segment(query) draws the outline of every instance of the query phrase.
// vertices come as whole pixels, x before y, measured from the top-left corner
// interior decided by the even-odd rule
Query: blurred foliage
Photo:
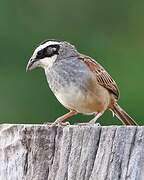
[[[40,123],[53,120],[67,111],[56,99],[48,87],[44,73],[42,69],[37,69],[29,73],[24,72],[28,60],[37,44],[46,39],[54,38],[59,39],[63,39],[75,44],[79,51],[95,58],[105,67],[116,80],[121,92],[121,97],[119,103],[127,111],[141,124],[143,124],[143,96],[144,88],[143,79],[144,73],[143,69],[144,63],[144,1],[124,0],[119,1],[115,0],[75,0],[71,1],[65,0],[40,0],[23,0],[6,1],[2,0],[0,4],[0,77],[1,86],[0,91],[0,121],[6,123]],[[97,121],[104,125],[119,124],[121,122],[111,116],[111,112],[106,112],[104,116]],[[71,119],[80,121],[92,119],[88,116],[79,115]]]

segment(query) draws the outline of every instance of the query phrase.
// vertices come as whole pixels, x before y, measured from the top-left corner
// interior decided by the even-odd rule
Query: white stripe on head
[[[38,52],[43,49],[50,45],[59,45],[60,43],[61,42],[53,41],[49,41],[45,42],[44,44],[42,44],[36,48],[33,54],[34,59],[35,58],[37,54],[37,52]]]

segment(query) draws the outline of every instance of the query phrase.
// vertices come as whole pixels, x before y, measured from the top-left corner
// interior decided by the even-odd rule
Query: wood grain
[[[64,127],[57,127],[49,128],[44,125],[24,125],[0,124],[0,180],[144,180],[144,127],[117,126],[99,127],[95,125],[83,126],[78,126],[76,125]]]

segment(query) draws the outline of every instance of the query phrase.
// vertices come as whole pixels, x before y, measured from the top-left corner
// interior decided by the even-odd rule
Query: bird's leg
[[[105,112],[98,112],[100,113],[95,113],[96,115],[93,119],[88,122],[90,124],[95,124],[95,123],[100,116],[103,116],[101,115]],[[99,122],[98,124],[100,125]]]
[[[78,123],[76,124],[82,126],[85,125],[89,125],[93,124],[91,125],[95,124],[96,120],[104,113],[102,112],[98,112],[100,113],[94,113],[95,115],[95,117],[91,120],[88,122],[82,123]],[[100,126],[100,123],[96,123],[97,126]]]
[[[58,125],[63,125],[64,126],[70,124],[66,122],[64,123],[63,121],[67,120],[66,119],[71,117],[77,114],[77,112],[73,110],[69,110],[71,111],[58,118],[50,125],[48,126],[52,127]]]

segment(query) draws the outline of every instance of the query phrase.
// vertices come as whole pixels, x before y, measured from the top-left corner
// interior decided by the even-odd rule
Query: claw
[[[68,122],[58,122],[56,121],[51,124],[47,124],[49,128],[56,126],[66,126],[71,124]]]
[[[101,126],[100,123],[88,122],[86,123],[78,123],[75,125],[82,126],[91,126],[92,125]]]

